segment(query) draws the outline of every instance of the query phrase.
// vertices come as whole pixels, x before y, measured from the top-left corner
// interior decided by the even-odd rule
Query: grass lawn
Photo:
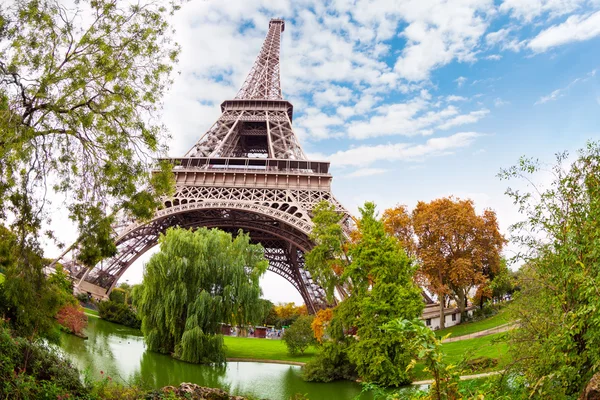
[[[88,314],[94,315],[95,316],[99,316],[99,314],[97,310],[95,310],[88,308],[84,307],[84,312]]]
[[[483,356],[493,358],[498,360],[498,365],[492,369],[464,373],[463,375],[473,374],[503,369],[511,360],[508,354],[508,346],[506,340],[506,333],[501,333],[478,338],[442,344],[442,349],[446,357],[447,363],[455,365],[459,364],[464,357],[468,354],[469,359],[477,358]],[[422,380],[431,378],[429,374],[423,371],[424,367],[423,363],[418,363],[414,370],[415,380]]]
[[[317,349],[313,347],[309,347],[303,355],[291,356],[288,354],[286,345],[282,340],[245,338],[225,336],[224,339],[226,356],[230,358],[244,358],[263,359],[289,361],[306,362],[313,358],[317,353]]]
[[[498,314],[486,319],[475,322],[472,322],[461,324],[440,330],[434,332],[439,339],[451,332],[451,337],[457,337],[493,328],[510,322],[510,318],[508,310],[508,306],[501,308]]]

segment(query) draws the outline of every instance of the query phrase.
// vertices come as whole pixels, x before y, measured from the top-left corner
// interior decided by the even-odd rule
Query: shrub
[[[80,380],[78,370],[72,366],[70,362],[64,359],[55,352],[40,342],[30,342],[22,338],[12,336],[5,322],[0,319],[0,398],[5,399],[46,399],[67,398],[83,398],[87,390]]]
[[[108,321],[139,329],[141,326],[141,322],[136,313],[132,310],[130,306],[124,304],[111,301],[106,301],[99,303],[98,309],[100,317]]]
[[[79,336],[83,335],[83,330],[87,325],[87,317],[84,312],[83,309],[80,305],[74,305],[68,304],[59,310],[56,316],[58,323],[65,328],[70,332]]]
[[[300,316],[284,333],[282,339],[285,343],[288,349],[289,355],[295,355],[299,353],[303,354],[306,349],[312,344],[316,344],[316,340],[311,325],[313,320],[313,316]]]
[[[303,377],[305,381],[322,382],[330,382],[336,380],[357,380],[356,366],[350,362],[348,355],[348,347],[347,343],[335,343],[327,340],[324,344],[320,353],[303,367]]]

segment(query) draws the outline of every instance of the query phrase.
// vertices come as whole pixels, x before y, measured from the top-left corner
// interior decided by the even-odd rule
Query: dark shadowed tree
[[[168,354],[185,361],[195,363],[221,363],[225,361],[221,324],[244,325],[258,321],[263,315],[261,307],[260,290],[258,279],[266,270],[268,265],[262,246],[250,244],[250,236],[241,232],[234,238],[228,233],[215,229],[202,228],[195,231],[171,228],[159,239],[160,251],[152,256],[146,267],[142,286],[135,291],[134,303],[142,320],[142,328],[149,350]]]

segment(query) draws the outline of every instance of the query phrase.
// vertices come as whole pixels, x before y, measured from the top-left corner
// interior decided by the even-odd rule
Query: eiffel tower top
[[[280,47],[280,37],[286,25],[282,19],[271,19],[269,26],[269,31],[258,56],[244,83],[235,98],[248,100],[255,99],[282,100],[282,95],[280,81],[280,65],[279,61]]]
[[[280,64],[279,59],[281,34],[285,26],[283,19],[272,19],[269,23],[269,29],[259,54],[248,76],[234,99],[224,101],[221,105],[222,115],[217,121],[186,154],[183,158],[206,158],[212,160],[217,158],[240,159],[251,159],[256,163],[260,159],[265,159],[265,165],[269,164],[266,160],[307,160],[305,155],[292,128],[293,108],[291,103],[283,99],[280,82]],[[322,163],[318,171],[326,171],[329,163]],[[199,162],[198,166],[203,165],[213,165],[214,161]]]

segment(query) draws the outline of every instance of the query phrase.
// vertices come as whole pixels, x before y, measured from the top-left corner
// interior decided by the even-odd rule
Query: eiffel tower
[[[329,162],[307,160],[292,128],[293,108],[291,103],[283,99],[280,84],[280,39],[286,25],[282,19],[272,19],[269,23],[269,30],[260,52],[244,83],[234,99],[224,101],[221,105],[222,114],[217,121],[182,158],[167,159],[172,163],[176,181],[176,194],[164,202],[164,207],[156,212],[153,219],[146,223],[133,222],[117,228],[118,255],[104,261],[90,270],[71,263],[70,268],[77,292],[89,293],[98,298],[107,298],[119,279],[132,263],[156,244],[160,234],[170,227],[177,226],[185,228],[214,227],[236,234],[239,229],[249,233],[253,242],[262,244],[269,263],[269,270],[283,277],[299,291],[309,312],[313,313],[326,306],[325,293],[313,280],[304,267],[304,254],[314,246],[309,237],[312,228],[311,211],[321,200],[329,201],[343,216],[343,223],[347,226],[349,214],[331,193],[332,176],[329,172]]]

